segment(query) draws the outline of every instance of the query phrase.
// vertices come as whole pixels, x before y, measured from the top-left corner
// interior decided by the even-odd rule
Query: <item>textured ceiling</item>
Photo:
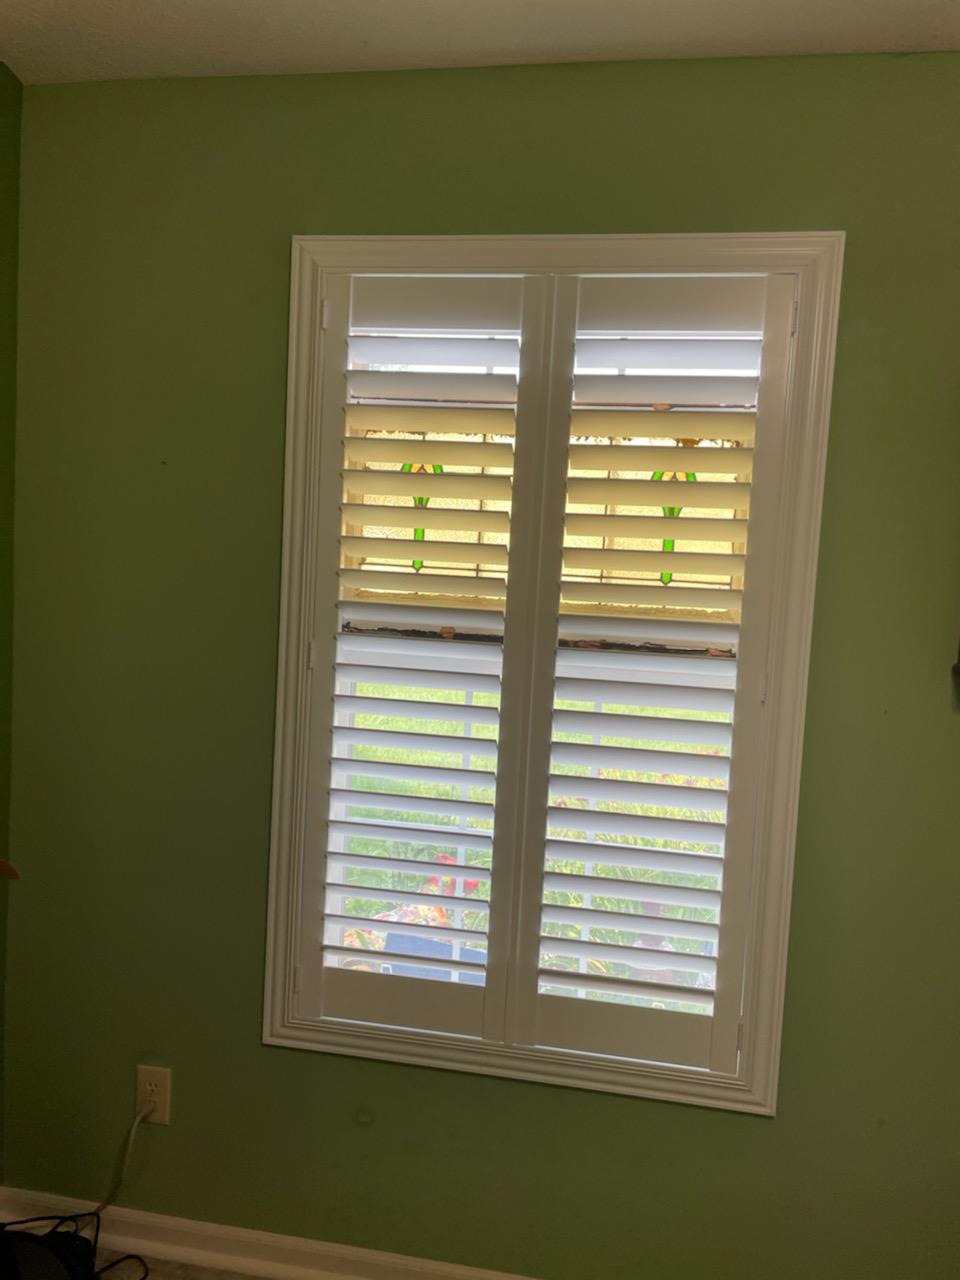
[[[960,49],[960,0],[0,0],[0,57],[27,83],[150,77],[260,74],[685,57]]]

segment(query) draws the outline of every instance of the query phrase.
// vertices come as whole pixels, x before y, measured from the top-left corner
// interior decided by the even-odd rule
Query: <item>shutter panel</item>
[[[749,537],[758,417],[768,279],[761,277],[342,276],[324,355],[324,469],[338,469],[339,527],[336,566],[322,547],[330,607],[316,615],[330,637],[330,664],[315,681],[316,756],[325,761],[310,787],[299,1009],[310,1019],[467,1037],[472,1041],[729,1070],[724,930],[732,903],[726,841],[737,811],[732,783],[742,616],[750,564]],[[501,688],[512,711],[501,736]]]
[[[709,1065],[711,1016],[714,1012],[723,911],[725,834],[762,341],[765,280],[756,277],[694,278],[583,278],[577,324],[548,799],[538,942],[534,1043],[598,1053]]]
[[[342,528],[338,578],[339,600],[323,895],[321,1009],[328,1016],[475,1035],[480,1033],[489,926],[505,592],[508,567],[522,284],[520,278],[363,276],[353,278],[344,377]]]

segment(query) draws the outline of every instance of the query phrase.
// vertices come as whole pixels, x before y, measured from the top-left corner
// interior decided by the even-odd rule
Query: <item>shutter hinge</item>
[[[321,304],[321,310],[320,325],[322,331],[327,329],[329,313],[329,302],[325,297]]]
[[[317,643],[315,639],[310,639],[308,646],[308,655],[307,666],[308,670],[314,670],[316,666],[317,650]]]
[[[796,335],[798,324],[798,318],[799,298],[794,298],[792,306],[791,329],[791,336]]]
[[[744,1023],[741,1021],[738,1025],[736,1050],[738,1054],[742,1051],[744,1027]]]

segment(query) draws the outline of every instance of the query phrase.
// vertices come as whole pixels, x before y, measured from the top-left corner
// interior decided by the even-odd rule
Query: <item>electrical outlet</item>
[[[136,1108],[138,1113],[152,1102],[153,1110],[145,1118],[145,1122],[170,1125],[172,1075],[171,1068],[139,1064],[136,1070]]]

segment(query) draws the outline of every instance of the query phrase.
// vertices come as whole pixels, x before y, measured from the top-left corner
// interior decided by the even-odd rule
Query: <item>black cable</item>
[[[149,1275],[149,1267],[143,1258],[139,1255],[127,1254],[107,1264],[95,1272],[95,1276],[99,1277],[110,1271],[114,1268],[124,1263],[132,1261],[138,1262],[142,1269],[140,1276],[135,1280],[146,1280]]]

